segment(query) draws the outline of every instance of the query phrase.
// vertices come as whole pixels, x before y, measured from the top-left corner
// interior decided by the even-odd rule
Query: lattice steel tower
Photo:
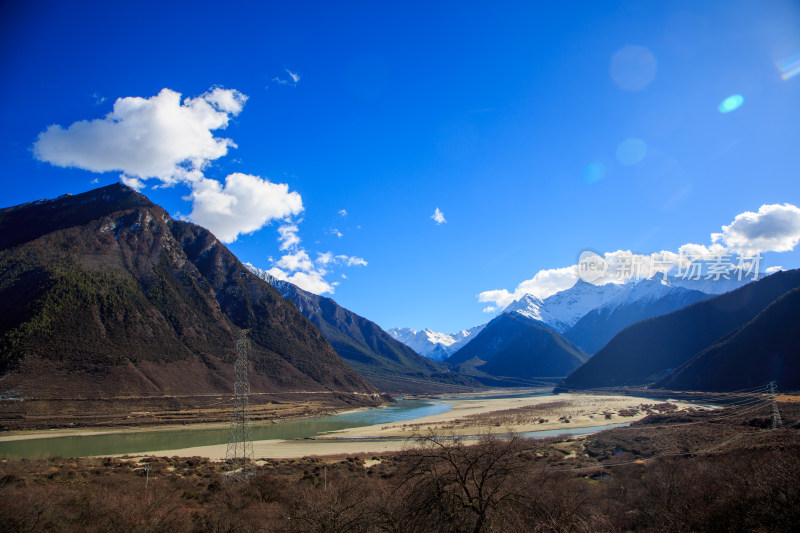
[[[249,396],[250,388],[248,378],[248,372],[250,365],[248,358],[248,343],[247,334],[250,330],[241,330],[240,337],[237,341],[236,346],[238,356],[235,365],[235,371],[237,380],[234,386],[234,402],[226,453],[226,460],[231,478],[243,480],[254,474],[255,470],[253,462],[254,457],[249,404]]]
[[[772,409],[772,429],[782,428],[783,426],[782,422],[775,397],[776,384],[774,381],[769,383],[769,389],[771,397]]]

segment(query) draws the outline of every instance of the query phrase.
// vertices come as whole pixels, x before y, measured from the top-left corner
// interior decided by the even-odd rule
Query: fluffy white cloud
[[[229,148],[237,146],[231,139],[215,137],[212,131],[226,128],[230,119],[242,110],[246,97],[237,91],[217,88],[198,97],[181,100],[181,94],[165,88],[157,95],[150,98],[130,97],[116,99],[112,112],[101,119],[77,121],[66,128],[53,124],[40,134],[33,147],[34,157],[59,167],[74,167],[96,172],[119,171],[128,177],[142,180],[155,177],[166,183],[202,179],[201,171],[208,162],[226,155]]]
[[[299,229],[297,224],[287,223],[280,226],[278,229],[280,245],[280,250],[288,250],[300,245],[300,239],[298,233]]]
[[[335,289],[335,284],[330,284],[323,278],[323,274],[318,271],[289,273],[278,268],[273,267],[267,271],[277,279],[284,280],[294,284],[302,289],[315,294],[333,293]]]
[[[589,253],[602,268],[596,278],[586,280],[598,284],[615,283],[667,274],[686,273],[691,263],[704,262],[708,272],[708,266],[717,261],[724,266],[730,266],[737,275],[754,275],[759,262],[753,259],[754,255],[772,251],[777,252],[794,250],[800,240],[800,208],[790,204],[762,205],[757,213],[746,212],[736,216],[730,225],[722,226],[722,232],[711,234],[712,243],[707,245],[688,243],[680,247],[677,252],[663,251],[650,254],[637,254],[627,250],[619,250],[601,255]],[[481,292],[478,296],[478,301],[483,303],[492,302],[491,306],[484,308],[485,313],[504,307],[528,293],[542,299],[573,286],[580,276],[584,259],[582,254],[581,264],[561,268],[538,271],[531,279],[520,282],[513,291],[498,289]],[[782,267],[770,267],[765,273],[773,273]],[[727,258],[724,264],[722,258]]]
[[[287,184],[276,184],[256,176],[238,173],[227,176],[224,187],[219,181],[204,178],[193,184],[193,189],[189,197],[193,203],[193,209],[188,218],[192,221],[211,229],[222,242],[233,242],[241,234],[251,233],[259,229],[272,219],[279,219],[298,214],[303,210],[302,199],[297,192],[289,192]]]
[[[348,213],[346,209],[342,209],[338,211],[338,214],[343,217],[345,217],[349,214]]]
[[[755,254],[761,252],[783,252],[793,250],[800,240],[800,208],[790,204],[780,204],[762,205],[756,213],[750,211],[737,215],[730,225],[722,226],[722,233],[711,234],[715,243],[722,243],[731,250],[745,254]]]
[[[434,213],[430,218],[431,218],[438,224],[446,223],[447,222],[444,216],[442,211],[437,206]]]
[[[276,264],[277,267],[290,271],[297,271],[310,272],[315,270],[315,266],[305,250],[298,250],[297,252],[284,255]],[[325,271],[320,271],[321,275],[325,275]]]
[[[271,267],[267,272],[279,279],[288,281],[303,289],[316,294],[333,293],[340,282],[328,282],[325,278],[334,266],[366,266],[367,262],[363,258],[341,254],[337,255],[330,251],[318,252],[315,260],[311,259],[308,252],[301,244],[298,223],[287,220],[278,228],[280,249],[289,251],[276,261],[270,257]],[[346,275],[342,274],[342,279],[347,279]]]
[[[240,235],[258,230],[271,220],[299,214],[303,209],[300,194],[289,191],[287,184],[277,184],[256,176],[239,173],[228,175],[224,183],[204,177],[203,171],[211,162],[227,154],[236,144],[230,139],[215,136],[214,131],[227,128],[231,118],[240,114],[248,97],[237,91],[216,87],[198,97],[181,99],[180,93],[165,88],[157,95],[149,98],[127,97],[116,100],[110,113],[101,119],[78,121],[65,128],[59,125],[52,125],[39,135],[33,147],[34,157],[60,167],[74,167],[96,172],[120,171],[120,181],[137,190],[144,189],[147,179],[157,179],[163,185],[186,183],[192,191],[186,198],[193,203],[189,219],[208,228],[223,242],[233,242]]]
[[[540,270],[533,278],[521,282],[513,292],[504,289],[485,291],[478,295],[479,302],[492,302],[496,305],[485,308],[483,312],[491,312],[498,308],[504,307],[526,294],[530,294],[542,299],[573,286],[579,277],[577,266],[556,269]],[[495,309],[486,310],[493,306]]]

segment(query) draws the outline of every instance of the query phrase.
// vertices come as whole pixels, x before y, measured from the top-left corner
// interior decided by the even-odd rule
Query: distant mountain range
[[[639,321],[668,313],[713,296],[702,291],[666,284],[656,278],[618,286],[618,293],[610,300],[586,314],[575,324],[564,333],[565,337],[581,347],[587,353],[593,354],[606,345],[611,338],[626,327]]]
[[[276,288],[284,298],[291,300],[303,315],[316,325],[338,353],[348,364],[381,390],[395,393],[452,391],[458,387],[481,387],[474,379],[449,371],[447,365],[421,356],[412,349],[383,331],[378,325],[337,304],[333,299],[313,294],[285,281],[279,280],[265,271],[251,265],[246,265],[250,271]]]
[[[520,313],[511,312],[501,314],[490,322],[474,338],[447,360],[448,365],[460,372],[473,375],[488,385],[540,385],[547,383],[538,378],[548,378],[557,382],[556,378],[565,376],[577,368],[587,359],[587,355],[576,346],[553,329]]]
[[[573,287],[555,294],[543,300],[528,294],[510,304],[490,323],[453,335],[439,333],[426,329],[418,332],[405,328],[388,330],[394,337],[429,357],[446,361],[452,369],[473,375],[488,383],[490,376],[502,380],[564,377],[576,369],[594,353],[604,347],[614,336],[625,328],[640,321],[668,313],[747,284],[748,279],[692,280],[670,277],[665,280],[657,278],[621,284],[596,285],[580,280]]]
[[[392,328],[387,331],[392,337],[410,347],[420,354],[428,358],[439,361],[444,361],[477,335],[487,324],[482,324],[469,329],[450,334],[435,332],[426,328],[420,331],[415,331],[409,328]]]
[[[267,283],[250,273],[206,228],[171,219],[166,212],[135,191],[119,183],[79,195],[43,200],[0,210],[0,351],[3,396],[47,398],[114,398],[122,396],[142,396],[230,394],[233,389],[235,349],[239,328],[250,330],[252,371],[249,376],[252,392],[270,393],[296,391],[334,394],[350,398],[351,405],[375,405],[381,401],[375,388],[343,361],[319,330]]]
[[[698,388],[713,387],[724,389],[736,382],[741,383],[760,379],[755,376],[778,375],[766,370],[759,372],[745,371],[755,365],[769,369],[771,365],[791,370],[798,355],[795,342],[793,317],[798,311],[791,306],[796,302],[796,295],[787,294],[800,286],[800,270],[793,270],[774,274],[728,293],[704,300],[667,314],[635,323],[620,332],[603,348],[561,383],[559,390],[645,385],[658,381],[659,386]],[[725,368],[722,363],[734,366]],[[731,374],[739,377],[722,377]]]

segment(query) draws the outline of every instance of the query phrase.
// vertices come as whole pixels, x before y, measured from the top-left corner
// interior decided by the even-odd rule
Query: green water
[[[209,429],[184,429],[153,431],[143,431],[98,435],[45,438],[0,442],[0,457],[47,457],[51,456],[78,457],[99,455],[128,454],[222,444],[227,442],[228,428]],[[321,418],[277,423],[260,423],[252,426],[253,440],[281,439],[292,439],[312,437],[325,432],[356,427],[414,419],[445,412],[451,408],[450,404],[429,400],[399,400],[396,404],[386,407],[360,411]]]

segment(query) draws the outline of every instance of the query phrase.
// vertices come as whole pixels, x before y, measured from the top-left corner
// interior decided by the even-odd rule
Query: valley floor
[[[676,410],[695,410],[699,406],[683,402],[665,403],[643,397],[621,396],[606,396],[569,393],[565,394],[508,398],[466,399],[439,400],[451,405],[451,409],[443,413],[409,421],[359,427],[337,431],[310,439],[286,440],[264,440],[254,442],[254,457],[285,458],[360,453],[376,453],[406,450],[418,436],[433,432],[450,435],[473,436],[489,433],[497,434],[568,430],[632,422],[640,419],[651,413]],[[188,448],[153,451],[142,455],[171,456],[199,456],[214,459],[225,459],[226,444]]]

